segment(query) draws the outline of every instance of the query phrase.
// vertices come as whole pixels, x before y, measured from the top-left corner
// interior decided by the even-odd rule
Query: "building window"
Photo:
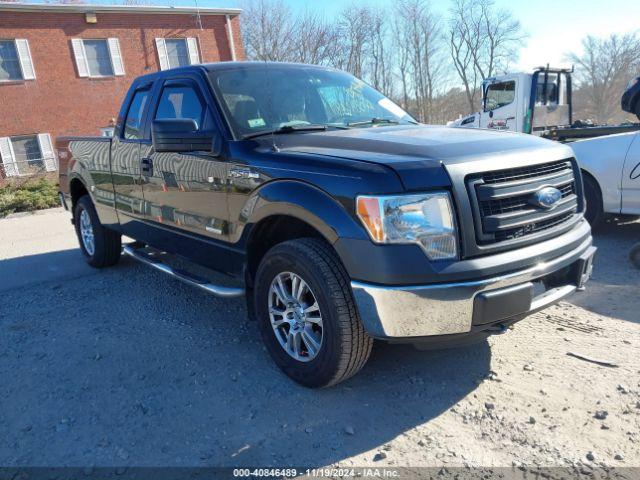
[[[197,38],[156,38],[156,43],[161,71],[166,69],[201,63],[197,43]]]
[[[35,79],[35,73],[27,39],[15,39],[13,40],[0,40],[0,82],[8,82]]]
[[[36,135],[24,135],[9,137],[0,137],[0,157],[3,177],[23,176],[30,175],[46,171],[55,171],[57,166],[50,136],[49,134],[38,134]]]
[[[111,58],[106,40],[84,40],[83,43],[86,54],[86,58],[90,76],[98,77],[101,76],[115,76],[111,62]]]
[[[189,59],[187,44],[186,40],[182,39],[166,39],[165,41],[169,66],[171,68],[189,65],[190,64]]]
[[[108,77],[124,75],[124,66],[120,49],[118,38],[110,38],[108,39],[72,39],[72,45],[76,62],[78,73],[80,77],[89,77],[93,78]]]

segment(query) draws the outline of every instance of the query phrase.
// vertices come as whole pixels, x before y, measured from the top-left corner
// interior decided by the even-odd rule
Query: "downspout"
[[[234,41],[232,28],[230,15],[226,14],[228,15],[225,15],[226,19],[226,24],[228,40],[231,52],[231,57],[232,61],[236,61],[236,55]]]

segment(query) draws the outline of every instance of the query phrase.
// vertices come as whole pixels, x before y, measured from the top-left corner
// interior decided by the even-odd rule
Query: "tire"
[[[101,268],[114,265],[119,261],[121,254],[121,235],[118,233],[103,226],[99,220],[94,206],[89,196],[85,195],[77,201],[74,211],[74,223],[76,232],[82,253],[89,265],[96,268]],[[83,239],[83,227],[86,233],[87,219],[90,224],[90,229],[93,235],[93,246],[88,240],[86,235]]]
[[[631,250],[629,256],[631,262],[634,266],[635,268],[640,269],[640,243],[637,243]]]
[[[355,306],[349,278],[342,264],[332,249],[321,240],[307,238],[283,242],[275,246],[266,253],[259,266],[255,277],[254,306],[261,335],[268,351],[280,369],[293,380],[307,387],[316,388],[332,386],[352,376],[364,366],[371,352],[373,341],[364,330]],[[293,286],[296,277],[306,283],[306,288],[300,288],[298,306],[291,307],[295,311],[284,314],[270,314],[270,310],[281,311],[286,307],[272,288],[278,289],[278,276],[282,282],[284,296],[296,302],[288,293],[296,290]],[[281,343],[288,339],[290,333],[301,332],[297,350],[293,340],[289,349]],[[303,308],[313,311],[314,305],[319,307],[319,312],[309,312],[300,323],[294,324],[301,317],[293,317],[285,319],[285,315],[299,315]],[[283,325],[277,328],[272,326],[272,318]],[[314,342],[308,342],[309,333],[313,335]],[[316,315],[321,317],[321,328],[317,322]],[[293,356],[298,349],[298,359]]]
[[[600,189],[596,182],[588,175],[584,175],[583,180],[586,205],[585,217],[593,229],[597,229],[602,223],[604,219],[603,203]]]

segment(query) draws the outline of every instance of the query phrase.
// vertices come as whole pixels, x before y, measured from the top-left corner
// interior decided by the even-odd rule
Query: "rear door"
[[[112,141],[111,154],[111,175],[114,191],[116,207],[120,223],[125,233],[132,234],[135,227],[144,217],[145,212],[144,199],[141,181],[140,163],[139,159],[141,143],[151,141],[145,138],[149,134],[145,131],[146,119],[151,102],[151,83],[138,86],[125,98],[126,107],[123,121]]]
[[[213,242],[213,246],[228,239],[228,212],[226,195],[227,165],[224,154],[216,157],[210,151],[198,151],[185,153],[165,152],[155,152],[150,142],[141,146],[141,161],[147,225],[152,225],[154,238],[152,242],[155,246],[187,256],[191,253],[197,254],[202,244]],[[183,74],[184,76],[167,79],[158,87],[157,100],[150,118],[151,126],[154,119],[192,119],[196,121],[199,130],[218,132],[219,124],[210,106],[213,102],[208,86],[196,75]]]

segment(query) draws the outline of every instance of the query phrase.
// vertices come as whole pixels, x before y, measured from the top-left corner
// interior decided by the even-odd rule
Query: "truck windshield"
[[[485,111],[489,111],[511,104],[515,98],[515,81],[504,81],[506,82],[493,83],[489,85],[486,91],[485,102]]]
[[[400,124],[417,123],[411,116],[393,102],[367,84],[347,73],[328,69],[299,66],[266,64],[262,66],[254,64],[227,69],[210,71],[210,77],[214,90],[237,137],[256,136],[263,132],[277,132],[304,131],[304,126],[321,126],[341,128],[359,128]]]

